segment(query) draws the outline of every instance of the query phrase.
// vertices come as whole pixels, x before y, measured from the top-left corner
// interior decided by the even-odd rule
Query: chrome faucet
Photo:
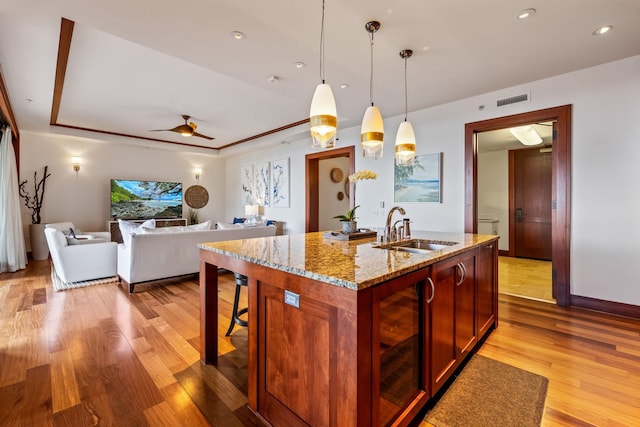
[[[400,214],[405,215],[405,211],[402,207],[396,206],[392,207],[388,213],[386,222],[385,231],[385,238],[388,241],[392,241],[396,240],[396,233],[392,233],[392,227],[395,231],[395,228],[391,224],[393,213],[397,210]]]

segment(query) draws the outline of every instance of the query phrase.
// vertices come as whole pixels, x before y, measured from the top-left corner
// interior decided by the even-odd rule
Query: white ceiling
[[[76,22],[57,124],[217,148],[306,119],[312,95],[319,80],[319,52],[321,0],[239,0],[235,1],[205,0],[0,0],[0,62],[20,129],[110,139],[105,135],[50,125],[61,17]],[[414,56],[408,60],[409,112],[631,56],[640,54],[640,0],[395,0],[326,0],[325,39],[325,76],[336,97],[340,128],[358,126],[369,103],[369,40],[363,24],[375,18],[383,25],[375,35],[373,98],[386,118],[404,113],[404,63],[398,54],[401,49],[414,49]],[[170,132],[148,132],[182,124],[181,114],[189,114],[198,125],[198,132],[216,137],[213,141],[193,137],[188,139]],[[306,123],[279,132],[270,140],[289,141],[308,134]],[[222,154],[254,148],[264,137],[221,150]],[[519,22],[514,16],[521,10],[532,7],[538,11],[532,18]],[[591,35],[601,25],[613,25],[613,31],[603,36]],[[232,30],[246,33],[244,41],[232,38]],[[271,75],[279,76],[278,82],[268,82]],[[306,63],[305,68],[295,68],[298,61]]]

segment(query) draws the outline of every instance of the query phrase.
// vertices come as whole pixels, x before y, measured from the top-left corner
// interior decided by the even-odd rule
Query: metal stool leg
[[[248,308],[245,308],[238,310],[239,300],[241,290],[241,286],[247,286],[247,277],[238,273],[234,273],[236,285],[233,308],[232,311],[230,324],[225,336],[229,336],[231,333],[235,325],[237,324],[241,326],[248,326],[248,321],[243,320],[238,317],[248,312]]]

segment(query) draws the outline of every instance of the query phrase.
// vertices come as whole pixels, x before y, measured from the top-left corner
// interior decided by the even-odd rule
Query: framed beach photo
[[[413,164],[409,165],[395,165],[394,170],[394,202],[442,203],[442,152],[424,155],[416,156]]]

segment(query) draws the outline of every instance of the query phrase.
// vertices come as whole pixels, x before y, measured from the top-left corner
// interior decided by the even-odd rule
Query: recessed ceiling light
[[[301,68],[305,67],[305,63],[301,62],[296,62],[295,64],[296,68],[300,69]]]
[[[348,87],[348,84],[344,83],[339,86],[341,87],[339,88],[344,89]]]
[[[520,11],[516,16],[516,19],[521,20],[526,19],[532,16],[536,13],[536,9],[530,8]]]
[[[234,39],[239,40],[246,38],[245,34],[239,31],[233,31],[232,30],[231,35]]]
[[[610,25],[606,26],[604,26],[597,29],[592,32],[593,35],[602,35],[607,33],[612,30],[613,27]]]

